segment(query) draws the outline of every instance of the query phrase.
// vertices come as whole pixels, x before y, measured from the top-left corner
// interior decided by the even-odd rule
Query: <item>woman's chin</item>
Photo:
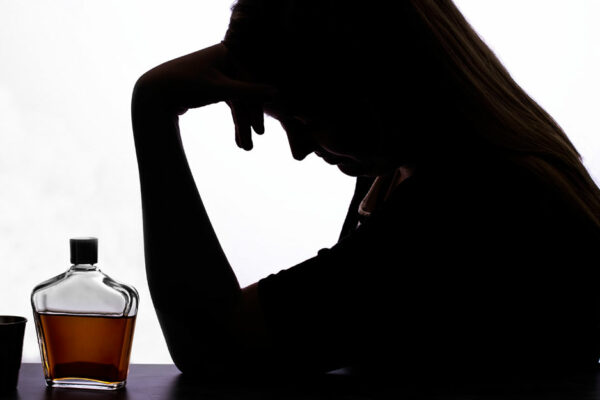
[[[353,163],[341,163],[337,165],[338,169],[343,173],[349,176],[357,177],[360,176],[375,176],[378,174],[374,174],[369,169],[362,165]]]
[[[341,172],[347,175],[355,177],[362,176],[368,176],[373,177],[385,175],[394,171],[397,167],[390,165],[365,164],[361,163],[340,163],[336,165]]]

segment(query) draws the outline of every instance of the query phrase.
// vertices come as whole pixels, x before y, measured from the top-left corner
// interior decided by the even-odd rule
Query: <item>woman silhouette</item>
[[[571,142],[553,119],[520,88],[450,0],[345,2],[333,0],[239,0],[234,6],[224,42],[157,66],[140,77],[133,92],[132,115],[141,186],[147,275],[153,301],[172,359],[183,373],[304,371],[310,373],[354,365],[370,371],[410,371],[412,375],[440,373],[471,374],[557,372],[595,368],[600,354],[599,305],[594,256],[600,245],[600,194]],[[222,249],[198,193],[179,137],[178,118],[185,110],[225,100],[232,110],[237,146],[252,149],[252,132],[263,133],[263,112],[279,120],[287,134],[293,157],[300,160],[312,152],[358,180],[338,244],[306,261],[241,289]]]

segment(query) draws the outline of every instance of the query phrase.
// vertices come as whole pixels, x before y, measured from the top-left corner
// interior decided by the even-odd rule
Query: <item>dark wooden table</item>
[[[126,389],[111,392],[87,390],[46,388],[40,364],[22,364],[17,391],[10,394],[0,394],[1,400],[68,400],[109,399],[142,400],[216,399],[223,400],[269,399],[278,400],[328,399],[351,400],[377,399],[476,400],[523,399],[600,400],[600,372],[587,373],[558,379],[546,379],[542,378],[513,381],[500,380],[483,384],[479,381],[458,386],[449,381],[443,383],[427,382],[406,386],[393,379],[375,383],[347,373],[327,374],[317,378],[293,379],[267,383],[251,383],[232,380],[193,380],[183,377],[173,365],[149,364],[131,364]]]

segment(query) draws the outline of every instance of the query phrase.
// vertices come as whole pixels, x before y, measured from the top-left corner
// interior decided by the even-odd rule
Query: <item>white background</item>
[[[27,362],[40,361],[28,295],[36,284],[68,269],[68,238],[76,236],[97,236],[100,240],[100,268],[112,277],[137,287],[141,300],[131,361],[137,363],[171,362],[155,317],[145,279],[138,177],[130,125],[129,108],[132,88],[139,75],[159,63],[219,42],[225,33],[230,12],[228,1],[70,0],[0,0],[0,314],[28,316],[23,358]],[[248,152],[235,148],[228,107],[221,104],[186,113],[180,124],[191,166],[217,232],[243,286],[314,255],[318,249],[332,245],[336,240],[353,187],[353,180],[311,156],[300,164],[291,158],[283,132],[274,120],[266,120],[266,135],[255,139],[255,150]],[[458,0],[458,6],[502,60],[519,83],[560,123],[581,153],[594,178],[600,183],[600,81],[596,72],[600,70],[599,24],[600,0]],[[186,274],[184,266],[172,265],[173,273]]]

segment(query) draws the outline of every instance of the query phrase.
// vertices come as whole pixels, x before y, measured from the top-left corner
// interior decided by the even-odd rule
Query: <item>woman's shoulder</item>
[[[565,243],[575,238],[591,240],[600,245],[600,233],[595,225],[549,180],[541,178],[528,169],[509,163],[495,163],[468,169],[450,165],[446,170],[416,170],[412,176],[396,188],[381,213],[380,219],[387,220],[389,224],[413,221],[417,229],[426,229],[428,233],[436,230],[449,235],[460,229],[476,232],[483,237],[494,237],[498,240],[528,242],[541,241]]]

